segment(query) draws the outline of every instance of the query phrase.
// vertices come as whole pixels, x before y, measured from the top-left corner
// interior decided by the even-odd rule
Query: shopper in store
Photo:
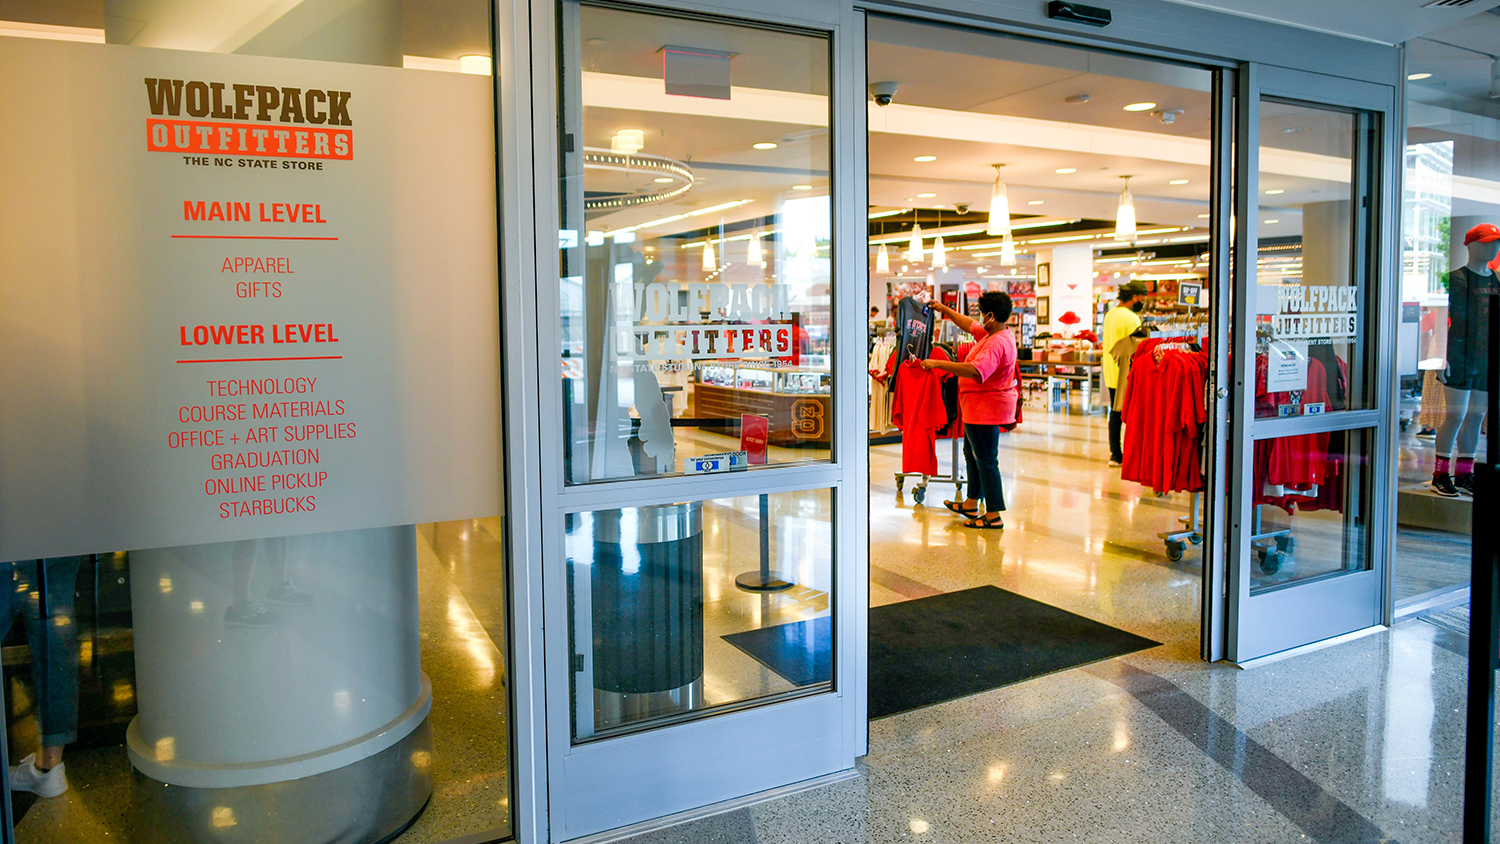
[[[1123,465],[1122,430],[1122,413],[1115,399],[1117,391],[1121,388],[1119,364],[1111,353],[1117,343],[1136,332],[1142,325],[1140,313],[1145,308],[1147,288],[1141,281],[1131,280],[1121,285],[1118,292],[1118,301],[1106,315],[1103,324],[1102,348],[1105,353],[1102,357],[1104,384],[1108,391],[1111,408],[1108,415],[1109,465],[1115,467]]]
[[[1462,494],[1473,495],[1473,468],[1488,401],[1490,343],[1489,328],[1491,301],[1500,288],[1491,265],[1500,254],[1500,227],[1487,223],[1474,226],[1467,232],[1464,242],[1469,254],[1468,264],[1447,274],[1450,321],[1447,348],[1447,367],[1439,378],[1443,388],[1444,412],[1435,437],[1436,456],[1431,488],[1439,496],[1456,497]]]
[[[923,369],[938,369],[959,377],[959,409],[964,428],[969,497],[962,502],[944,501],[946,508],[967,517],[964,527],[997,530],[1005,528],[1001,514],[1006,509],[998,457],[1000,431],[1013,429],[1019,420],[1019,375],[1016,340],[1006,325],[1012,311],[1012,301],[1005,292],[989,291],[978,298],[979,319],[975,320],[939,302],[933,302],[931,308],[975,338],[975,343],[961,361],[922,360]]]
[[[62,757],[65,746],[77,739],[79,680],[79,646],[74,610],[74,594],[82,557],[75,556],[0,563],[0,635],[2,639],[18,615],[25,619],[27,641],[31,653],[39,749],[9,769],[10,790],[34,793],[44,798],[58,797],[69,789]]]

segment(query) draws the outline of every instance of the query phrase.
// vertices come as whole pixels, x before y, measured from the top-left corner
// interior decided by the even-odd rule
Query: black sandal
[[[957,502],[946,500],[942,503],[944,503],[945,508],[955,513],[971,519],[977,515],[977,508],[966,508],[961,506],[961,502]]]
[[[1003,530],[1005,526],[1003,522],[1003,517],[997,515],[992,519],[981,516],[977,516],[963,523],[963,527],[980,530]]]

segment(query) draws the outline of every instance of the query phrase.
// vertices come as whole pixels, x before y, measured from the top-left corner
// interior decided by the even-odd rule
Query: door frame
[[[1234,264],[1234,392],[1238,398],[1230,428],[1231,475],[1226,586],[1225,659],[1243,665],[1389,622],[1389,577],[1393,511],[1381,505],[1396,482],[1395,465],[1381,457],[1393,452],[1390,359],[1397,311],[1389,294],[1390,274],[1400,268],[1399,157],[1396,87],[1302,71],[1247,63],[1239,69],[1236,136],[1235,255],[1244,257]],[[1372,391],[1373,407],[1318,416],[1256,421],[1255,414],[1255,300],[1258,268],[1260,105],[1263,98],[1372,113],[1378,118],[1376,159],[1369,171],[1371,204],[1367,240],[1378,246],[1364,246],[1363,293],[1366,325],[1364,378]],[[1371,569],[1313,579],[1252,595],[1254,441],[1269,437],[1351,430],[1374,430],[1368,449],[1370,521],[1364,526]],[[1362,157],[1356,148],[1352,165],[1359,169]],[[1362,248],[1357,232],[1351,245]]]
[[[572,839],[851,768],[866,748],[865,675],[867,561],[864,438],[848,436],[843,419],[865,419],[863,289],[863,215],[850,212],[864,206],[862,112],[849,93],[863,87],[863,17],[844,5],[831,15],[808,19],[807,12],[835,11],[786,2],[746,3],[641,2],[600,5],[757,28],[782,27],[825,35],[830,49],[830,112],[833,232],[832,295],[833,440],[829,463],[766,468],[725,475],[652,478],[566,486],[563,477],[563,433],[557,425],[539,425],[530,444],[539,457],[537,520],[532,617],[543,621],[534,651],[546,705],[544,736],[545,783],[550,840]],[[572,740],[565,532],[566,514],[620,506],[622,494],[638,505],[813,489],[834,490],[834,690],[575,745]],[[538,385],[561,383],[559,303],[556,280],[560,275],[557,232],[561,227],[559,132],[564,105],[558,77],[562,18],[579,0],[531,0],[532,134],[535,224],[532,246],[534,276],[524,313],[535,314],[531,352]],[[530,399],[539,419],[562,419],[562,391],[540,388]]]

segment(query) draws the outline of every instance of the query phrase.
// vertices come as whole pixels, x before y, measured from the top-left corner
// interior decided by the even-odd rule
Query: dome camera
[[[878,82],[870,84],[869,89],[872,96],[877,105],[883,107],[890,105],[898,89],[898,83],[891,81],[885,82]]]

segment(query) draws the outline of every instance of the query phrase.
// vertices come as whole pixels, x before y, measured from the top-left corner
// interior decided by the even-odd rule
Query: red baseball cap
[[[1500,240],[1500,228],[1493,224],[1483,223],[1475,226],[1468,231],[1464,240],[1465,247],[1474,242],[1488,243]]]

